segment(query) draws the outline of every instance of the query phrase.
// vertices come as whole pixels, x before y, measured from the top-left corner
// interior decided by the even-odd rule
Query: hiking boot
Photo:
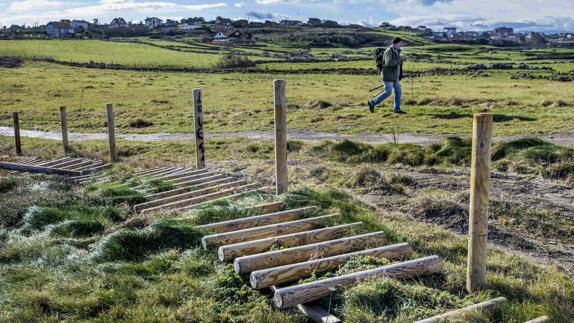
[[[394,111],[394,113],[399,114],[405,114],[407,113],[402,110],[396,110],[398,111]]]
[[[375,111],[375,105],[370,101],[369,100],[367,104],[369,108],[369,111],[372,113],[376,112]]]

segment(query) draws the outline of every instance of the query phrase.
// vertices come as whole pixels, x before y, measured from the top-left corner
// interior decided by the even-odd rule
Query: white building
[[[178,30],[180,30],[184,31],[200,29],[201,27],[201,25],[192,24],[184,23],[178,25]]]
[[[145,19],[145,25],[149,28],[155,28],[163,24],[163,20],[159,18],[155,17],[149,17]]]

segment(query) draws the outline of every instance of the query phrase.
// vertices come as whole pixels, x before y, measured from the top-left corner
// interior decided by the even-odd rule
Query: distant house
[[[526,42],[531,45],[540,45],[544,43],[545,42],[545,38],[544,37],[541,33],[535,32],[530,32],[526,37]]]
[[[193,30],[200,29],[203,27],[199,24],[194,24],[182,23],[177,26],[177,29],[181,31],[188,31]]]
[[[45,28],[45,32],[52,37],[57,38],[69,37],[74,35],[75,34],[75,30],[72,25],[70,21],[71,20],[62,20],[58,22],[51,22],[47,24]]]
[[[304,24],[303,22],[296,20],[282,20],[278,23],[282,26],[287,27],[294,27],[303,26]]]
[[[124,19],[120,17],[121,18],[114,18],[111,22],[109,26],[111,28],[127,28],[128,26],[127,22]]]
[[[500,28],[495,28],[492,32],[492,34],[495,38],[504,39],[508,38],[513,35],[514,31],[513,28],[507,27],[498,27]]]
[[[72,28],[77,31],[78,29],[82,29],[86,31],[88,30],[90,23],[86,21],[82,20],[72,20],[70,23],[71,28]]]
[[[145,24],[148,28],[152,29],[157,27],[161,25],[163,22],[163,20],[159,18],[155,17],[149,17],[145,19]]]
[[[455,36],[457,31],[457,28],[455,27],[447,27],[443,29],[445,34],[446,34],[446,37],[451,38]]]
[[[229,29],[233,28],[233,22],[231,19],[225,18],[219,16],[215,19],[214,24],[214,29],[220,31]]]
[[[249,44],[253,43],[253,40],[251,39],[251,35],[243,33],[238,30],[226,30],[217,32],[213,39],[214,43],[218,43]]]
[[[318,18],[309,18],[307,24],[313,27],[316,27],[321,26],[322,22],[322,20]]]

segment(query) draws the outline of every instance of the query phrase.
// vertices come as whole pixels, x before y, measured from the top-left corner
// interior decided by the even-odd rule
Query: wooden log
[[[316,258],[321,258],[350,252],[380,246],[388,242],[386,235],[383,231],[348,237],[322,242],[279,250],[266,252],[258,254],[239,257],[234,260],[234,268],[236,272],[241,274],[263,269],[301,262]]]
[[[147,208],[141,211],[142,214],[155,211],[162,210],[177,209],[181,210],[188,206],[231,195],[238,193],[244,190],[255,188],[259,185],[257,184],[248,184],[241,186],[223,190],[187,199],[157,206],[153,207]]]
[[[285,202],[281,201],[273,201],[275,202],[271,202],[258,205],[250,207],[245,208],[251,210],[255,210],[257,213],[262,214],[277,212],[281,210],[285,205]]]
[[[287,137],[287,131],[286,122],[287,118],[286,113],[286,80],[274,80],[274,92],[275,138],[275,152],[276,174],[276,192],[278,195],[286,193],[288,188]]]
[[[90,163],[89,164],[81,165],[77,165],[69,169],[72,170],[76,170],[81,171],[96,168],[101,166],[106,165],[106,163],[102,161],[90,161]]]
[[[104,164],[99,166],[87,168],[88,169],[83,169],[81,172],[81,174],[94,174],[92,173],[98,172],[105,169],[113,167],[112,166],[112,164],[111,164],[107,163],[109,164]]]
[[[190,185],[163,192],[155,193],[148,196],[149,199],[159,199],[180,194],[196,190],[218,185],[235,180],[231,177],[225,177],[225,175],[217,175],[210,178],[201,179],[206,181],[204,182]]]
[[[307,304],[298,304],[297,307],[299,310],[301,312],[314,322],[321,323],[338,323],[342,321],[331,314],[325,309],[321,306],[317,304],[313,303],[309,303]]]
[[[51,167],[57,166],[56,165],[73,159],[70,157],[65,157],[57,160],[44,161],[43,163],[35,164],[38,166]]]
[[[552,320],[547,316],[543,316],[524,322],[525,323],[540,323],[551,322]]]
[[[370,249],[349,253],[287,265],[254,271],[250,274],[250,283],[253,288],[260,289],[275,285],[280,285],[289,282],[304,278],[309,277],[315,273],[320,273],[335,269],[347,262],[351,257],[368,256],[378,258],[385,258],[390,260],[407,259],[411,257],[413,251],[411,246],[407,242],[393,245]]]
[[[466,287],[469,292],[474,292],[486,287],[487,238],[488,228],[487,222],[488,218],[489,190],[492,134],[492,124],[493,118],[491,113],[480,113],[474,115],[473,128],[471,165],[469,222],[468,245],[467,276],[467,282]]]
[[[176,212],[187,211],[202,207],[209,206],[217,202],[227,200],[232,200],[238,198],[244,197],[246,195],[258,192],[265,192],[269,190],[269,187],[264,187],[256,189],[245,191],[235,194],[229,196],[225,196],[220,198],[204,202],[189,206],[188,206],[184,208],[171,210],[172,212]]]
[[[215,178],[223,178],[227,176],[228,175],[221,174],[217,174],[219,175],[215,175],[208,177],[200,178],[187,181],[174,184],[172,184],[173,187],[177,189],[177,188],[181,188],[188,187],[191,185],[195,185],[211,181]]]
[[[193,92],[194,120],[195,120],[194,128],[195,134],[196,161],[196,169],[201,169],[205,168],[205,154],[204,139],[203,120],[203,116],[202,112],[203,108],[202,102],[201,89],[195,88]]]
[[[208,230],[219,233],[234,231],[260,226],[300,219],[305,213],[319,209],[313,206],[311,207],[307,207],[282,211],[269,214],[260,215],[226,221],[215,223],[198,226],[195,228],[200,229]]]
[[[187,182],[207,177],[213,176],[213,173],[209,172],[204,172],[204,173],[192,175],[188,176],[186,175],[180,179],[155,179],[157,178],[145,180],[143,184],[137,186],[136,189],[141,189],[143,188],[151,182],[154,181],[164,181],[169,183],[172,185],[177,185],[184,182]]]
[[[134,174],[133,173],[133,177],[141,177],[150,176],[154,174],[163,172],[167,172],[171,171],[175,169],[179,169],[179,167],[161,167],[163,168],[158,168],[149,170],[142,172]]]
[[[66,107],[64,106],[60,106],[61,130],[62,128],[62,142],[65,154],[69,151],[68,130],[67,117]]]
[[[153,179],[156,180],[169,180],[181,178],[187,176],[191,176],[208,173],[212,173],[213,172],[209,172],[207,169],[197,170],[187,169],[183,169],[183,170],[173,173],[155,178]]]
[[[134,205],[134,212],[138,213],[145,209],[163,205],[167,205],[171,203],[179,201],[197,197],[211,193],[216,192],[220,190],[238,186],[246,185],[246,180],[240,180],[215,186],[203,189],[172,196],[160,199],[156,199],[151,201]]]
[[[113,104],[108,103],[106,107],[107,117],[108,138],[108,142],[110,158],[111,162],[116,162],[119,160],[116,148],[115,129],[115,116],[113,110]]]
[[[13,112],[14,133],[15,143],[16,155],[21,157],[22,153],[22,149],[20,132],[19,113],[17,112]]]
[[[210,235],[202,237],[202,244],[204,248],[206,248],[211,245],[218,246],[253,240],[292,233],[306,231],[322,226],[325,222],[334,218],[337,214],[328,215],[322,216],[299,220],[264,226],[240,230],[231,232]]]
[[[503,297],[500,297],[473,305],[460,309],[455,310],[426,319],[415,322],[418,323],[429,323],[442,322],[452,320],[457,318],[460,319],[469,314],[475,312],[492,312],[496,306],[505,303],[507,303],[507,299]]]
[[[333,289],[344,288],[359,282],[364,279],[379,277],[387,277],[397,279],[402,279],[415,277],[439,272],[444,265],[438,256],[430,256],[391,265],[376,268],[312,282],[281,288],[277,288],[274,293],[274,303],[279,308],[285,308],[317,300],[330,294]]]
[[[256,254],[268,251],[272,246],[287,247],[293,247],[336,239],[346,235],[354,228],[359,227],[362,223],[358,222],[356,223],[346,224],[303,232],[274,237],[267,238],[251,241],[222,246],[218,250],[218,256],[221,261],[228,261],[243,256]]]
[[[72,176],[76,176],[81,175],[81,172],[49,167],[45,167],[41,166],[33,165],[22,164],[6,162],[0,162],[0,168],[25,172],[34,173],[38,173],[55,175]]]
[[[64,166],[60,166],[57,168],[72,170],[74,170],[79,167],[81,168],[89,165],[93,164],[93,161],[89,160],[84,160],[80,159],[75,162],[75,163]]]
[[[161,170],[159,170],[145,174],[144,175],[134,176],[142,181],[149,181],[162,178],[162,177],[169,176],[175,174],[177,174],[186,169],[183,167],[178,167],[174,168],[169,168]]]

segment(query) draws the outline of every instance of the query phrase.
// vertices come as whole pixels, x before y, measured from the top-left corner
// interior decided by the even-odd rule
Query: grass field
[[[365,102],[373,93],[368,92],[369,88],[377,85],[378,76],[328,75],[275,75],[231,73],[227,74],[200,74],[137,72],[74,68],[44,63],[26,63],[23,68],[9,70],[0,81],[0,111],[3,115],[0,125],[11,125],[10,115],[12,111],[20,111],[23,129],[55,130],[59,128],[58,106],[68,106],[70,129],[80,132],[104,132],[104,107],[107,102],[115,102],[120,132],[188,132],[192,131],[191,114],[191,92],[194,87],[203,88],[206,131],[215,132],[246,130],[270,130],[272,120],[272,81],[276,78],[286,78],[288,83],[289,127],[344,133],[377,132],[405,132],[465,135],[469,132],[472,112],[489,110],[500,116],[494,131],[498,135],[572,132],[570,119],[574,116],[574,102],[570,94],[573,85],[568,83],[540,80],[511,80],[506,74],[498,73],[489,77],[451,76],[430,76],[403,81],[404,108],[411,113],[405,117],[391,114],[391,102],[387,101],[375,114],[368,114]],[[153,126],[139,129],[129,128],[129,123],[139,118],[152,122]],[[325,101],[333,106],[323,109],[317,108],[316,101]]]
[[[195,221],[180,221],[160,216],[144,219],[138,228],[122,228],[122,223],[133,221],[127,207],[143,197],[127,186],[113,188],[95,184],[83,189],[72,189],[66,184],[40,177],[23,181],[3,180],[0,186],[2,225],[0,234],[3,244],[0,250],[0,297],[9,301],[0,303],[0,319],[5,320],[169,320],[259,322],[304,322],[305,318],[293,310],[281,311],[273,309],[267,296],[247,288],[228,266],[218,264],[212,251],[204,251],[198,245],[198,232],[193,228],[208,216],[239,216],[237,210],[273,197],[255,196],[233,203],[221,204],[219,211],[204,214],[198,210]],[[317,205],[343,214],[343,222],[361,220],[366,222],[368,231],[384,230],[393,242],[410,241],[418,255],[438,254],[445,262],[445,273],[423,279],[400,282],[373,280],[334,294],[331,311],[347,321],[401,321],[419,319],[502,295],[509,299],[509,305],[498,308],[490,318],[475,316],[476,321],[519,322],[542,315],[549,315],[557,322],[565,322],[574,315],[571,300],[574,295],[574,286],[569,276],[553,265],[542,265],[495,247],[489,248],[488,290],[472,295],[465,294],[466,239],[433,225],[413,221],[406,210],[413,208],[433,209],[452,204],[448,191],[420,189],[392,212],[375,211],[344,192],[351,186],[356,190],[380,188],[362,182],[361,171],[376,164],[337,159],[348,155],[318,153],[322,147],[292,144],[290,169],[292,189],[287,201]],[[272,141],[209,140],[206,147],[210,164],[226,169],[242,167],[249,176],[263,180],[274,171],[269,161],[273,155]],[[124,163],[111,173],[120,179],[131,171],[130,165],[151,166],[167,162],[189,162],[194,153],[192,143],[144,143],[120,142],[119,147]],[[57,156],[61,150],[58,141],[42,140],[25,140],[26,153],[38,156]],[[105,141],[74,143],[74,148],[89,156],[96,156],[105,151]],[[404,176],[395,178],[391,198],[402,199],[414,180]],[[365,259],[355,264],[348,263],[343,270],[365,269],[378,263]],[[0,153],[9,153],[11,138],[0,137]],[[552,232],[573,230],[569,223],[557,224]],[[541,226],[529,231],[540,232],[548,240],[547,227]],[[39,185],[45,188],[41,195],[33,189]],[[33,212],[24,213],[31,205],[35,206]],[[531,211],[524,221],[535,215]]]
[[[202,88],[205,133],[273,130],[273,79],[287,79],[288,128],[342,134],[398,134],[398,143],[370,144],[348,140],[314,142],[288,141],[290,194],[282,198],[291,206],[318,205],[330,212],[339,212],[341,224],[359,220],[367,223],[366,231],[385,230],[391,242],[410,242],[417,256],[438,255],[446,262],[442,274],[409,281],[372,280],[334,294],[320,303],[347,322],[402,322],[421,319],[498,296],[508,297],[509,303],[496,309],[491,316],[472,314],[472,322],[522,322],[546,314],[556,322],[571,322],[574,318],[574,261],[574,229],[571,204],[574,197],[574,148],[558,146],[535,137],[554,134],[573,135],[574,83],[512,77],[515,73],[549,76],[555,71],[489,69],[480,74],[430,75],[404,79],[402,83],[404,116],[393,114],[390,99],[371,114],[366,107],[370,89],[380,83],[378,75],[297,74],[290,70],[359,68],[373,69],[373,60],[298,63],[278,62],[258,64],[257,68],[287,71],[278,73],[228,71],[223,73],[148,72],[80,68],[26,60],[20,68],[0,68],[0,126],[12,126],[11,113],[19,110],[22,129],[59,131],[59,106],[67,106],[70,132],[106,132],[105,104],[114,103],[117,133],[193,133],[192,88]],[[242,208],[277,198],[263,193],[234,202],[223,202],[214,211],[198,210],[191,220],[177,220],[168,215],[134,216],[129,207],[146,199],[125,176],[137,169],[173,164],[194,164],[194,142],[140,142],[118,141],[120,161],[109,173],[123,184],[115,186],[94,183],[84,188],[44,176],[0,179],[0,321],[111,321],[306,322],[306,318],[295,310],[280,311],[272,307],[269,295],[248,288],[245,279],[217,260],[213,251],[200,249],[197,226],[213,217],[228,219],[246,215]],[[114,63],[132,66],[213,67],[230,48],[198,44],[198,38],[136,39],[144,43],[86,40],[54,41],[0,41],[0,55],[51,57],[61,61]],[[465,293],[469,193],[468,184],[473,112],[490,111],[494,114],[492,166],[487,280],[489,289],[475,294]],[[549,58],[532,59],[532,55],[571,54],[573,49],[510,50],[486,46],[432,44],[418,35],[374,30],[388,37],[399,35],[419,43],[404,50],[414,58],[405,64],[406,71],[428,71],[435,68],[460,69],[472,64],[508,63],[550,67],[565,73],[574,70],[574,60]],[[206,140],[207,165],[221,171],[240,173],[261,184],[274,185],[274,144],[270,139],[252,140],[227,135]],[[257,61],[266,49],[287,52],[305,51],[322,60],[340,54],[356,57],[371,57],[374,47],[299,48],[281,45],[287,38],[263,48],[241,49]],[[60,141],[23,137],[24,155],[55,159],[63,155]],[[106,141],[74,141],[72,156],[107,159]],[[402,134],[455,136],[427,145],[401,143]],[[356,259],[337,269],[341,272],[358,270],[384,264],[374,259]],[[14,155],[13,138],[0,136],[0,156]]]

